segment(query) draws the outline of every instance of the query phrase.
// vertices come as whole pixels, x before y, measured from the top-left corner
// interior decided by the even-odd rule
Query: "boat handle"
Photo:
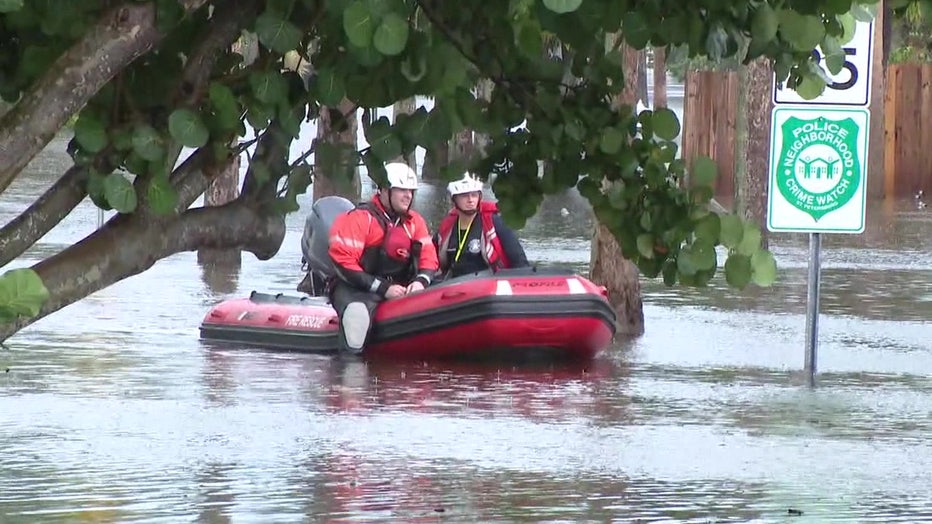
[[[466,294],[462,291],[446,291],[441,294],[441,299],[450,299],[460,297]]]

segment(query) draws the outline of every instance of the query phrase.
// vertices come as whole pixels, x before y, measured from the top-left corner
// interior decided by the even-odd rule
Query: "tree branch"
[[[245,21],[258,14],[259,4],[258,0],[226,0],[216,5],[209,31],[202,35],[187,61],[170,103],[171,107],[192,107],[198,104],[207,90],[216,64],[225,50],[230,49],[242,30]],[[198,160],[202,164],[196,169],[186,169],[172,175],[173,184],[178,177],[189,178],[186,173],[195,174],[194,178],[184,185],[187,194],[201,187],[200,192],[191,196],[179,194],[179,213],[185,210],[206,188],[209,181],[201,171],[205,164],[198,150]],[[166,165],[175,165],[182,150],[181,144],[173,143],[166,157]],[[140,213],[147,205],[144,191],[137,189],[143,204]],[[136,187],[144,187],[148,177],[138,177]]]
[[[182,213],[205,191],[209,184],[211,179],[206,172],[209,163],[207,150],[199,149],[172,173],[170,181],[178,194],[178,205],[175,213]],[[213,171],[219,173],[246,149],[256,143],[256,138],[241,143],[232,149],[231,154],[222,165],[216,166]]]
[[[85,180],[87,175],[87,169],[76,166],[72,166],[37,200],[27,209],[0,229],[0,268],[19,256],[66,217],[86,196]]]
[[[526,102],[534,102],[533,93],[525,86],[518,82],[511,82],[500,75],[493,75],[475,55],[467,50],[463,42],[434,10],[428,5],[427,0],[416,0],[417,5],[421,8],[427,18],[440,32],[459,52],[465,58],[497,86],[503,89],[506,94],[520,106],[526,108]],[[519,93],[514,92],[517,88]]]
[[[125,66],[150,49],[161,37],[156,28],[156,10],[153,2],[127,4],[111,9],[104,14],[96,25],[88,30],[84,37],[62,55],[11,110],[0,121],[0,193],[2,193],[35,155],[42,150],[67,121],[76,113]],[[203,0],[188,0],[192,6],[202,4]]]
[[[183,214],[180,221],[173,222],[166,233],[169,238],[177,239],[176,252],[187,251],[195,251],[202,248],[215,249],[235,249],[251,252],[260,260],[269,260],[278,252],[284,239],[286,230],[284,218],[278,213],[257,210],[243,202],[235,201],[221,206],[208,206],[191,209]]]
[[[259,0],[227,0],[215,4],[209,31],[203,35],[186,61],[181,80],[178,85],[172,101],[172,106],[182,106],[195,104],[201,99],[206,91],[214,69],[224,50],[229,50],[240,34],[241,30],[259,11]]]
[[[74,302],[124,279],[144,272],[159,260],[183,251],[194,251],[203,247],[221,249],[235,248],[251,252],[261,260],[267,260],[276,254],[285,236],[285,219],[274,213],[263,213],[241,203],[215,207],[199,208],[185,212],[182,216],[173,218],[164,228],[154,228],[147,222],[131,215],[122,215],[119,220],[113,220],[76,244],[32,266],[42,279],[50,295],[37,316],[29,319],[21,318],[12,323],[0,325],[0,342],[27,326]]]
[[[277,120],[273,120],[259,138],[256,147],[254,155],[249,164],[241,195],[238,199],[255,203],[270,201],[275,198],[277,186],[271,178],[278,179],[285,174],[288,167],[289,146],[290,140],[286,138],[287,134],[279,127]],[[261,180],[266,176],[270,177],[270,180]],[[277,178],[272,174],[278,173]]]

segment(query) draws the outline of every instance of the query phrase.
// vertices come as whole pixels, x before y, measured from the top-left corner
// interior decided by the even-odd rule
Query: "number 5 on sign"
[[[819,97],[811,100],[805,100],[792,89],[780,88],[775,82],[773,91],[774,95],[774,104],[859,106],[863,107],[869,105],[872,66],[874,22],[856,22],[854,36],[844,47],[845,61],[841,71],[835,75],[829,74],[830,82]],[[820,49],[816,49],[815,54],[824,70],[828,71]]]

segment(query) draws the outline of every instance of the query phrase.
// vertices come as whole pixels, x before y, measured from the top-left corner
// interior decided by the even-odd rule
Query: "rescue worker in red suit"
[[[525,267],[529,266],[525,252],[514,231],[505,224],[499,213],[496,203],[482,200],[483,182],[467,172],[462,179],[449,183],[447,188],[452,200],[453,208],[441,222],[434,240],[437,247],[440,270],[445,279],[467,274],[486,271],[496,272],[500,269]]]
[[[386,165],[387,183],[383,184],[371,201],[359,204],[356,208],[336,218],[330,230],[329,241],[329,255],[337,272],[330,295],[331,302],[340,320],[340,349],[357,354],[362,352],[370,331],[373,314],[379,302],[422,290],[430,284],[438,269],[438,259],[425,219],[410,207],[418,186],[416,173],[404,163],[391,163]]]

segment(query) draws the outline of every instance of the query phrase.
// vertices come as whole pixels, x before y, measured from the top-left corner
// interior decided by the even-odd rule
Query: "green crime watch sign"
[[[866,179],[869,109],[824,107],[776,107],[772,113],[771,150],[769,173],[768,230],[776,232],[793,232],[862,233],[865,227],[866,203]]]

